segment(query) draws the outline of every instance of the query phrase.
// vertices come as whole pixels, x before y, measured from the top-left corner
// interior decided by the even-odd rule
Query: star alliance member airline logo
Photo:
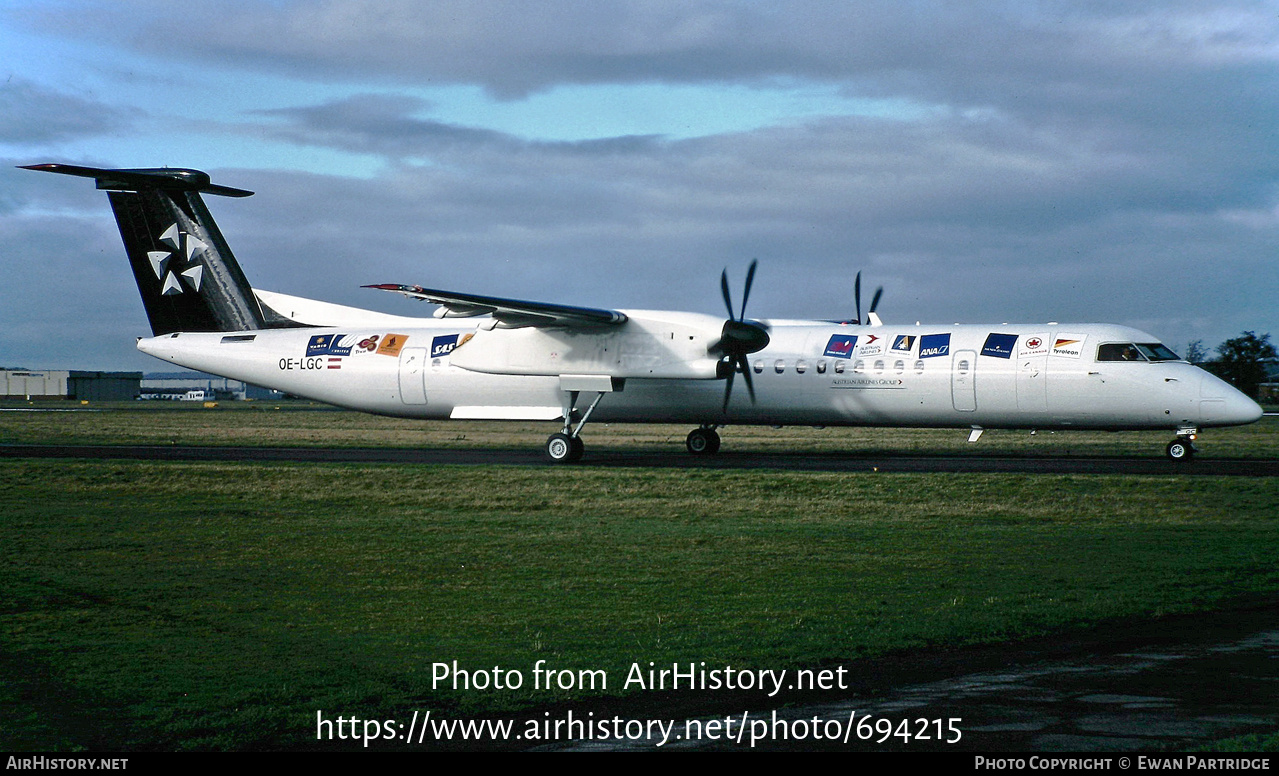
[[[920,359],[929,358],[950,356],[950,342],[951,336],[949,332],[942,334],[932,334],[922,335],[920,339]]]
[[[433,339],[431,349],[431,358],[437,358],[449,355],[458,345],[459,335],[454,334],[445,336],[438,336]]]
[[[1086,335],[1062,334],[1055,338],[1051,353],[1054,356],[1062,356],[1072,358],[1080,358],[1082,354]]]
[[[162,281],[161,295],[179,295],[185,292],[184,283],[194,292],[199,292],[204,266],[195,260],[208,250],[208,245],[194,236],[179,230],[178,225],[174,223],[160,235],[160,242],[171,250],[148,251],[147,256],[157,279]]]
[[[854,348],[858,339],[856,335],[834,335],[829,339],[823,355],[837,358],[850,359]]]
[[[990,333],[987,338],[981,351],[981,355],[1005,359],[1011,359],[1014,351],[1018,335],[1010,334]]]
[[[309,339],[306,352],[307,357],[327,355],[334,356],[349,356],[354,345],[353,337],[342,334],[315,335]]]

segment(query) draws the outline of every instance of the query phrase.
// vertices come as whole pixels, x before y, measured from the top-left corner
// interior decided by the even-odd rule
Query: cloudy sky
[[[429,314],[429,307],[358,286],[394,282],[588,306],[721,312],[717,275],[726,266],[739,283],[752,257],[762,262],[749,313],[754,317],[851,317],[853,276],[887,289],[879,312],[889,321],[966,322],[1108,321],[1138,326],[1180,350],[1197,338],[1210,347],[1245,330],[1279,333],[1279,2],[977,2],[749,1],[422,2],[418,0],[111,0],[9,0],[0,7],[0,367],[156,370],[162,365],[133,350],[134,337],[150,333],[105,197],[89,181],[16,170],[14,165],[53,161],[101,166],[182,166],[208,170],[215,182],[257,191],[252,199],[205,198],[254,286],[400,314]]]

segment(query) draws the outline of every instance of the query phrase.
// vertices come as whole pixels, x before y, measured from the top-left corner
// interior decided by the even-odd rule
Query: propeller
[[[766,327],[757,321],[745,320],[745,312],[758,262],[752,259],[746,278],[740,313],[735,315],[726,270],[721,274],[721,289],[728,316],[723,326],[720,339],[709,349],[714,352],[719,352],[723,357],[722,365],[726,383],[723,405],[725,412],[730,401],[735,374],[739,372],[743,375],[751,401],[755,403],[755,393],[747,356],[768,346],[770,339]]]
[[[863,323],[861,312],[861,271],[856,274],[854,287],[855,303],[857,316],[853,322],[859,324]],[[884,288],[881,286],[876,289],[868,313],[874,313],[875,312],[882,296]]]

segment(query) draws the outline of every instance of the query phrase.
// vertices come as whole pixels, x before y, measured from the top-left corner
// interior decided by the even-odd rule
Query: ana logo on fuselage
[[[943,334],[921,335],[920,354],[920,358],[927,358],[949,356],[951,333],[945,333]]]

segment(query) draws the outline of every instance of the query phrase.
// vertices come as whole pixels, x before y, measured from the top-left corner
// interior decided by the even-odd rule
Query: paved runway
[[[754,469],[842,472],[923,472],[1184,475],[1279,476],[1279,461],[1260,459],[1224,459],[1198,458],[1188,462],[1175,462],[1161,458],[1131,458],[1047,456],[1038,457],[874,455],[800,452],[786,453],[745,453],[723,452],[715,456],[697,457],[680,452],[625,452],[601,450],[588,452],[585,458],[573,466],[587,467],[692,468],[737,470]],[[501,450],[422,448],[281,448],[186,446],[28,445],[0,445],[0,457],[213,461],[274,461],[344,463],[388,463],[526,466],[550,466],[539,449]]]

